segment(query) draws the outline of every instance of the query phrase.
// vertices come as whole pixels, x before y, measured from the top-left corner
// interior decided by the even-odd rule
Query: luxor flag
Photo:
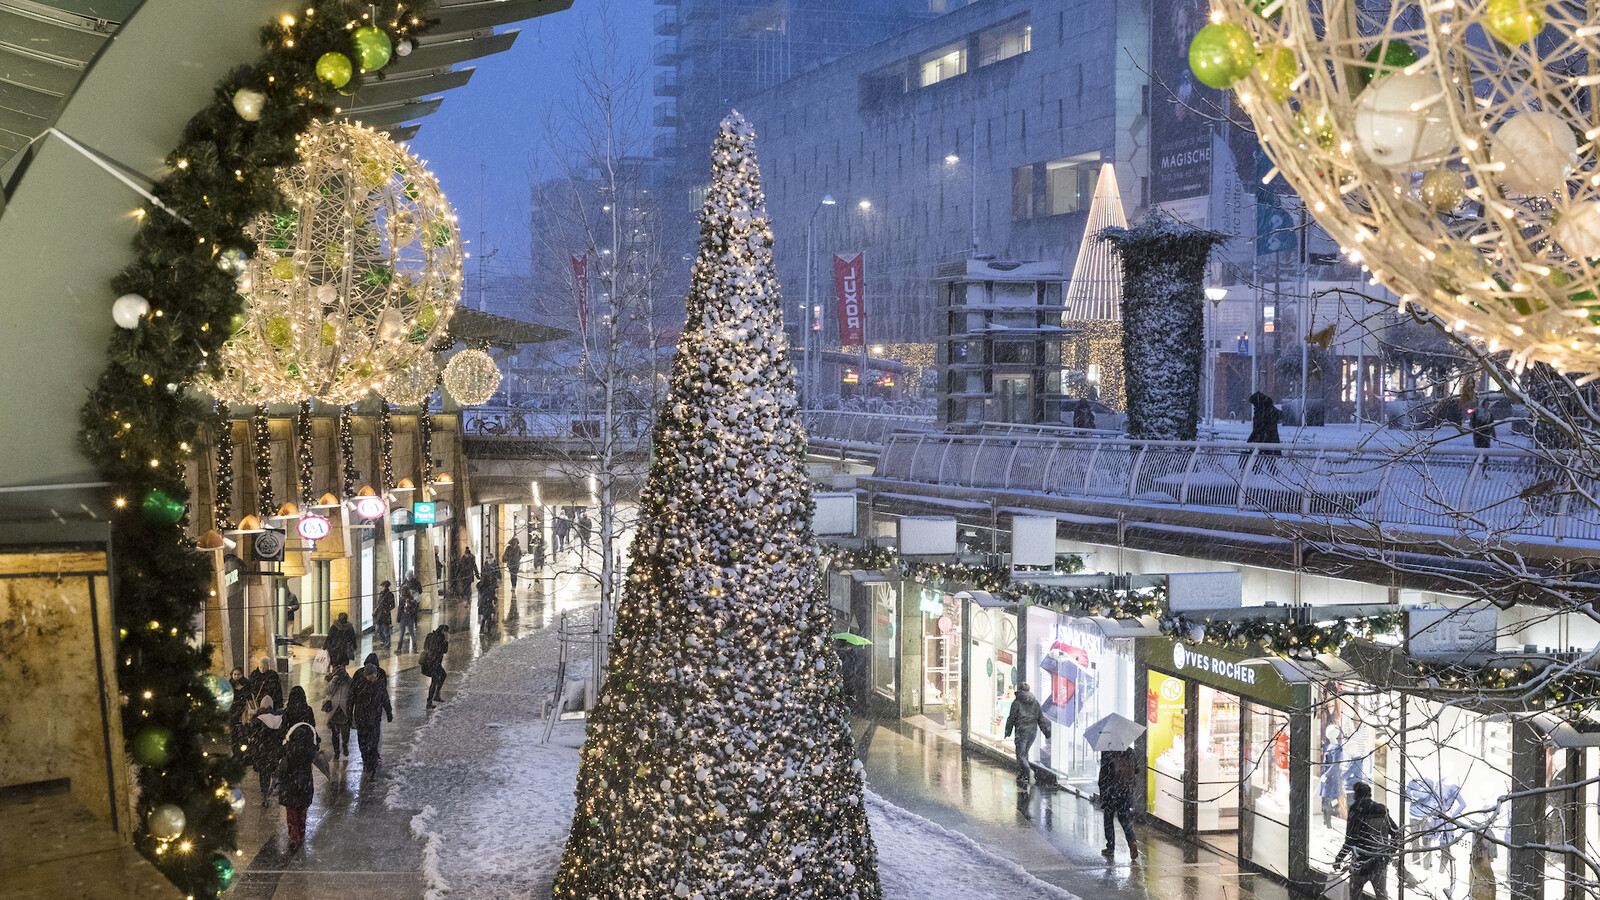
[[[864,264],[864,253],[849,254],[834,254],[834,277],[838,310],[839,338],[842,345],[863,345],[865,329]]]
[[[588,264],[587,255],[572,254],[571,259],[576,289],[576,295],[580,330],[580,334],[587,334],[587,325],[588,307],[587,303],[589,286],[588,275]]]

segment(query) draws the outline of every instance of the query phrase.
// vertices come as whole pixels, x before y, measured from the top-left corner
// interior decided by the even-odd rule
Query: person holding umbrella
[[[1131,860],[1137,861],[1139,855],[1132,824],[1132,807],[1140,765],[1132,748],[1146,727],[1117,713],[1112,713],[1084,729],[1084,738],[1090,747],[1101,754],[1097,783],[1106,841],[1103,855],[1109,860],[1114,859],[1116,822],[1120,819]]]

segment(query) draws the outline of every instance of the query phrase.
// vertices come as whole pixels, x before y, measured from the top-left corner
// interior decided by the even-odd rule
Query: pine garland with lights
[[[751,128],[735,113],[723,123],[712,152],[713,176],[701,217],[700,247],[668,393],[654,432],[655,455],[642,501],[632,563],[618,609],[611,662],[582,755],[573,825],[553,889],[556,900],[673,896],[693,900],[880,898],[874,847],[862,801],[864,784],[843,705],[839,660],[829,638],[832,615],[818,584],[818,551],[811,527],[813,504],[804,468],[805,445],[771,257],[772,238],[759,185]]]
[[[309,12],[264,27],[259,60],[236,68],[219,81],[207,105],[189,120],[167,161],[168,171],[151,189],[161,206],[140,210],[132,261],[112,280],[110,296],[136,294],[150,309],[132,328],[115,328],[108,342],[107,362],[80,413],[80,447],[110,488],[119,689],[128,701],[122,709],[126,746],[139,763],[136,847],[186,896],[215,897],[232,881],[235,832],[229,787],[244,771],[226,750],[227,720],[203,679],[210,667],[211,647],[193,648],[193,623],[209,599],[214,561],[185,538],[185,464],[210,414],[218,424],[219,501],[232,485],[231,459],[222,450],[228,430],[225,411],[213,411],[187,389],[197,372],[216,377],[220,346],[235,329],[241,303],[231,266],[256,249],[244,233],[246,225],[282,204],[274,169],[295,162],[298,135],[315,119],[332,115],[342,95],[317,79],[317,62],[325,53],[351,54],[356,26],[376,25],[390,42],[409,39],[421,31],[429,2],[364,4],[352,20],[342,0],[308,0]],[[151,834],[149,814],[168,803],[182,808],[186,824],[179,838],[165,843]],[[354,93],[364,79],[355,71],[343,88]]]
[[[341,405],[338,420],[338,432],[342,478],[342,497],[347,498],[354,497],[357,489],[357,471],[355,467],[355,455],[353,430],[354,404]]]
[[[263,517],[273,515],[277,510],[271,479],[272,474],[269,419],[267,406],[258,404],[253,407],[249,424],[251,433],[258,500],[259,515]]]
[[[228,404],[219,402],[216,406],[212,445],[216,455],[216,464],[214,489],[215,529],[224,530],[233,527],[232,512],[234,479],[231,411]]]
[[[1404,625],[1404,612],[1396,611],[1367,617],[1338,617],[1330,623],[1304,622],[1275,619],[1212,620],[1208,618],[1192,618],[1180,613],[1169,613],[1161,618],[1162,633],[1173,637],[1230,649],[1258,648],[1281,656],[1305,658],[1315,654],[1338,654],[1352,639],[1366,639],[1398,632]]]
[[[300,402],[295,421],[295,440],[299,469],[300,494],[303,507],[312,503],[316,497],[312,484],[314,476],[313,413],[314,401],[309,398]]]
[[[431,395],[423,400],[419,406],[418,421],[419,449],[421,456],[421,469],[424,485],[431,485],[433,481],[433,468],[432,445],[433,423],[431,411]]]
[[[394,486],[393,453],[394,438],[390,404],[385,398],[379,401],[378,421],[380,442],[380,468],[382,480],[379,493],[386,492]]]

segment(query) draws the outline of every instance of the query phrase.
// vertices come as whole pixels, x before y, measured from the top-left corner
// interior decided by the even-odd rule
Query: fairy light
[[[264,517],[273,515],[277,510],[271,479],[272,475],[269,421],[267,406],[257,405],[252,408],[250,423],[250,430],[252,438],[258,502],[258,515]]]
[[[233,525],[231,516],[234,484],[232,425],[231,411],[226,403],[218,402],[214,412],[213,444],[216,456],[215,482],[214,486],[216,527],[225,531]]]

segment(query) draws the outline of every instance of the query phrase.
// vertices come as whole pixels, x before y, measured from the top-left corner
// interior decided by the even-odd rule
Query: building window
[[[1029,165],[1012,169],[1012,194],[1013,220],[1024,221],[1034,218],[1033,189],[1034,165]]]
[[[1031,26],[1022,21],[1013,20],[980,33],[978,41],[979,67],[986,66],[1028,52],[1031,48]]]
[[[920,60],[920,71],[919,86],[926,87],[965,73],[967,69],[967,48],[963,41],[924,54]]]
[[[1092,157],[1087,159],[1079,157],[1062,159],[1015,168],[1012,175],[1013,195],[1013,219],[1019,221],[1078,212],[1090,207],[1099,176],[1099,162]]]

